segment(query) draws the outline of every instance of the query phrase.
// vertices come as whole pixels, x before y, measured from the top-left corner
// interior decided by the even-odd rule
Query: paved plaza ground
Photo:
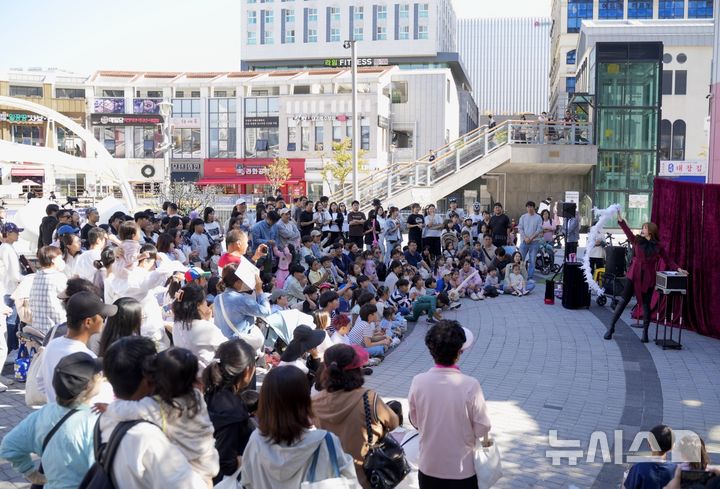
[[[605,342],[602,338],[611,309],[593,304],[590,310],[565,310],[558,301],[552,306],[545,305],[540,289],[527,297],[504,296],[479,302],[464,300],[461,308],[444,316],[458,320],[475,334],[476,342],[462,357],[460,369],[479,380],[488,400],[494,435],[503,453],[505,476],[496,486],[500,488],[617,488],[625,465],[603,464],[599,451],[593,464],[586,462],[588,444],[592,431],[604,431],[612,449],[614,430],[623,430],[625,451],[638,431],[663,422],[677,429],[693,430],[705,439],[714,464],[720,461],[720,341],[685,332],[682,351],[663,350],[652,343],[645,345],[639,342],[639,330],[628,327],[631,321],[627,312],[614,340]],[[367,379],[367,385],[378,390],[385,399],[399,399],[407,407],[406,397],[413,376],[431,367],[433,363],[424,345],[427,323],[422,318],[407,338]],[[24,406],[22,390],[12,389],[0,395],[0,437],[21,420],[30,410]],[[558,430],[558,440],[579,440],[583,455],[575,466],[570,466],[564,458],[561,465],[553,466],[547,455],[549,430]],[[27,487],[22,478],[5,464],[0,464],[0,489]],[[649,333],[654,337],[654,325]]]

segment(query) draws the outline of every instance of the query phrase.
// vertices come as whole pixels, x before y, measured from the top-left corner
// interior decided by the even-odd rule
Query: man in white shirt
[[[160,427],[148,422],[140,422],[128,430],[120,442],[111,469],[115,480],[122,481],[122,489],[153,489],[163,487],[178,489],[206,489],[207,484],[203,477],[194,471],[186,458],[177,446],[170,442]],[[136,401],[152,394],[152,385],[145,376],[142,365],[156,353],[153,341],[143,337],[124,337],[112,344],[103,358],[103,373],[110,383],[117,399]],[[100,430],[102,442],[107,442],[113,430],[122,420],[114,417],[110,410],[100,418]]]
[[[88,241],[89,249],[80,255],[75,264],[75,274],[79,277],[92,282],[97,270],[94,265],[95,261],[100,260],[101,254],[107,243],[107,234],[105,230],[99,227],[93,227],[88,232]]]
[[[52,380],[55,368],[62,358],[75,352],[84,352],[96,359],[96,355],[87,346],[91,336],[100,332],[107,317],[114,316],[117,312],[117,306],[104,304],[100,298],[91,292],[78,292],[70,297],[66,305],[67,323],[68,330],[65,336],[53,339],[48,344],[43,354],[41,367],[37,377],[39,390],[45,394],[49,403],[54,402],[56,398]]]

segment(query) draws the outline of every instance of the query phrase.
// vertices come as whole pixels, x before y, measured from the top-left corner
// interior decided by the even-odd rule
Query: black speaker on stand
[[[590,308],[591,296],[588,285],[585,281],[581,263],[577,262],[566,262],[564,265],[563,282],[562,299],[562,306],[568,309]]]

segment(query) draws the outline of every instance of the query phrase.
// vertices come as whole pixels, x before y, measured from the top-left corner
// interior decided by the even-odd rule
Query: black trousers
[[[358,248],[361,250],[365,249],[364,248],[364,237],[362,236],[349,236],[348,238],[350,242],[357,244]]]
[[[621,299],[613,315],[613,324],[615,323],[624,310],[630,300],[634,294],[634,283],[626,277],[623,284],[624,288],[622,294]],[[641,305],[643,309],[643,324],[649,324],[651,311],[651,301],[654,289],[651,288],[641,293]]]
[[[423,240],[423,246],[429,246],[430,251],[431,255],[437,258],[442,254],[441,239],[440,237],[424,237]]]
[[[577,254],[578,244],[578,242],[566,242],[565,248],[564,261],[567,261],[569,255],[575,253],[573,254]],[[576,256],[576,260],[577,262],[577,258]]]
[[[478,489],[478,483],[477,476],[473,475],[472,477],[460,480],[442,479],[437,478],[425,475],[420,471],[418,475],[420,489]]]

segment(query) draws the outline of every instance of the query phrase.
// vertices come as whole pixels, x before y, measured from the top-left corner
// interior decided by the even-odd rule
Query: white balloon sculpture
[[[585,279],[590,289],[600,296],[604,294],[604,289],[597,284],[594,280],[590,262],[590,255],[592,251],[596,246],[596,242],[603,239],[602,235],[605,224],[612,219],[616,218],[621,209],[620,204],[614,204],[603,210],[594,208],[593,211],[598,220],[597,222],[590,230],[587,237],[587,243],[583,260],[582,268],[584,273]]]

